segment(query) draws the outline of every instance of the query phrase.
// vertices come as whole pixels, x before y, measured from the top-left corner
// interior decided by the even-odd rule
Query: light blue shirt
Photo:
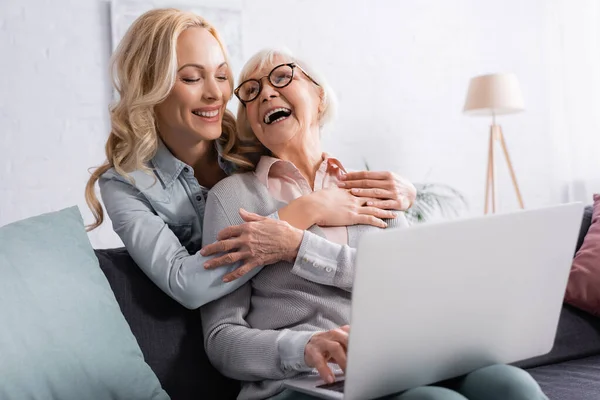
[[[138,170],[128,174],[133,181],[121,175],[113,168],[101,176],[99,183],[102,200],[116,232],[120,237],[132,258],[150,279],[167,294],[187,308],[194,309],[234,291],[259,272],[261,268],[256,268],[241,278],[228,283],[222,281],[223,276],[233,270],[235,266],[205,270],[203,266],[211,257],[204,257],[198,252],[202,247],[204,215],[208,189],[200,185],[194,175],[194,169],[174,156],[160,139],[157,153],[148,164],[151,173]],[[305,231],[303,241],[304,245],[296,258],[295,269],[310,275],[326,284],[335,276],[339,245],[325,240],[310,240],[312,233]],[[219,156],[219,164],[226,173],[231,174],[235,168]],[[316,265],[323,264],[328,268],[315,269]],[[268,217],[278,218],[277,211]]]

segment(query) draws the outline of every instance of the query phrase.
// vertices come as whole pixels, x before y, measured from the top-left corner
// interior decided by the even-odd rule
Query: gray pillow
[[[78,209],[73,207],[61,211],[42,215],[4,226],[0,231],[0,398],[4,400],[43,399],[77,400],[86,399],[161,400],[170,398],[161,387],[157,378],[145,361],[135,338],[122,314],[90,244]]]

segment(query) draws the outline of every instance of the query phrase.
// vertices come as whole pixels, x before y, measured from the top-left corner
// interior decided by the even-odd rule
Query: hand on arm
[[[293,227],[284,221],[262,216],[240,209],[240,215],[245,222],[244,224],[226,227],[217,234],[217,242],[205,246],[201,251],[203,257],[220,253],[226,253],[207,262],[204,267],[210,269],[241,262],[241,266],[225,276],[223,280],[227,282],[238,278],[258,267],[271,264],[282,260],[293,262],[298,252],[303,236],[303,231]]]
[[[392,172],[362,171],[357,172],[349,172],[343,176],[339,186],[349,190],[353,195],[369,199],[366,205],[387,210],[392,210],[405,211],[412,206],[416,198],[416,189],[412,183],[406,179]]]
[[[313,225],[326,226],[348,226],[362,224],[384,228],[388,226],[382,219],[394,218],[394,213],[375,207],[367,206],[367,202],[377,200],[364,197],[353,196],[348,190],[332,187],[308,194],[291,202],[285,207],[279,210],[279,217],[297,228],[306,229]]]

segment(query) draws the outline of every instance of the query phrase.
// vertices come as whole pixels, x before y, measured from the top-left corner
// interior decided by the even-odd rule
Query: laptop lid
[[[352,301],[351,326],[344,398],[349,400],[373,398],[458,376],[493,363],[509,363],[547,353],[552,348],[583,211],[581,202],[532,210],[416,226],[409,229],[386,230],[367,234],[361,239],[357,252],[357,268]]]

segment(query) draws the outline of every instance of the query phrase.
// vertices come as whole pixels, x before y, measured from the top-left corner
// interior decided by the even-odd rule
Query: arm
[[[246,283],[234,292],[201,308],[205,347],[208,356],[212,364],[226,376],[236,379],[248,381],[257,381],[267,379],[283,379],[300,370],[309,370],[304,361],[304,348],[315,332],[283,330],[263,330],[251,328],[245,319],[250,309],[251,291],[250,283]],[[207,211],[204,226],[204,239],[207,244],[216,241],[218,232],[230,225],[229,219],[215,194],[210,191],[207,201]]]
[[[113,224],[113,228],[123,242],[134,261],[155,284],[171,297],[189,309],[195,309],[236,289],[260,270],[258,269],[233,283],[223,284],[222,278],[228,269],[205,270],[202,265],[213,257],[203,257],[199,252],[191,256],[175,235],[161,218],[155,214],[147,199],[133,186],[117,177],[101,178],[99,184],[104,205]]]
[[[346,190],[335,187],[318,191],[294,200],[271,215],[264,217],[241,210],[240,215],[245,224],[226,227],[216,235],[220,242],[205,242],[201,253],[206,256],[221,252],[230,252],[212,260],[207,267],[214,268],[226,265],[230,266],[244,257],[247,261],[241,266],[225,276],[226,281],[235,280],[255,268],[284,260],[295,264],[292,273],[317,283],[334,286],[348,290],[351,288],[354,274],[354,251],[347,246],[338,245],[310,232],[304,230],[314,225],[327,226],[343,226],[359,224],[366,224],[384,228],[388,226],[382,219],[395,217],[395,212],[365,205],[370,198],[353,196]],[[238,238],[245,227],[247,242],[261,244],[263,248],[254,252]],[[384,184],[390,184],[383,179]],[[213,205],[207,205],[207,210]]]

